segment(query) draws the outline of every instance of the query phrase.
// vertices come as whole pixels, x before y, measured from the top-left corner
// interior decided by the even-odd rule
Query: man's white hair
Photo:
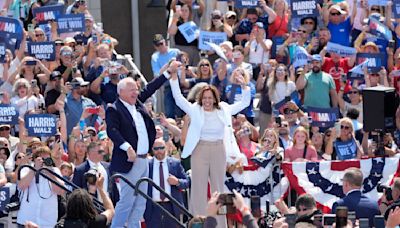
[[[125,78],[119,81],[117,85],[117,92],[119,95],[121,90],[126,88],[127,84],[132,83],[136,83],[134,79],[132,77],[129,77]]]

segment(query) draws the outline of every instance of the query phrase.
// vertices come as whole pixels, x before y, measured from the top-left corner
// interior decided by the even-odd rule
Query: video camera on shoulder
[[[89,185],[95,185],[97,181],[98,171],[95,169],[89,169],[85,174],[84,172],[84,176],[86,180]]]

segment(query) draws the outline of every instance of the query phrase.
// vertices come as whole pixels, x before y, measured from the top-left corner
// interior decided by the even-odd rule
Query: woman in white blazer
[[[174,61],[170,65],[168,70],[171,78],[170,82],[174,99],[177,105],[186,113],[190,116],[191,121],[181,157],[186,158],[191,155],[191,168],[192,172],[191,185],[191,197],[189,207],[191,211],[194,215],[206,215],[207,201],[207,184],[210,179],[211,191],[224,192],[224,180],[226,168],[226,158],[232,144],[236,142],[233,134],[232,121],[232,116],[249,106],[251,95],[245,79],[249,79],[248,75],[236,74],[233,75],[242,86],[243,95],[240,101],[231,105],[224,102],[220,102],[220,96],[217,89],[213,86],[208,85],[202,88],[198,95],[197,102],[192,104],[185,99],[181,93],[177,76],[177,67],[181,63]],[[225,216],[218,216],[218,227],[226,227],[226,221]]]

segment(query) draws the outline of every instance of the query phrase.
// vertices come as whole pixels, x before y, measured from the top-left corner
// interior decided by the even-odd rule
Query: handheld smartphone
[[[369,228],[369,219],[367,218],[359,218],[359,227],[362,228]]]
[[[269,201],[267,201],[265,202],[266,208],[266,214],[268,215],[270,211],[270,208]]]
[[[99,110],[99,107],[90,107],[88,108],[87,109],[88,113],[93,114],[98,114]]]
[[[285,96],[285,102],[290,102],[291,101],[291,97],[289,96]]]
[[[382,215],[376,215],[374,218],[374,227],[379,228],[384,228],[385,226],[384,216]]]
[[[93,34],[92,37],[93,43],[96,44],[98,43],[98,39],[97,34]]]
[[[32,87],[36,87],[37,85],[37,81],[38,80],[35,79],[31,80],[31,83]]]
[[[36,65],[36,61],[34,60],[28,60],[30,61],[26,61],[25,64],[29,66],[33,66]]]
[[[291,228],[295,227],[297,217],[296,214],[285,214],[285,221],[288,225],[289,228]]]
[[[314,216],[313,225],[317,227],[318,228],[322,228],[323,226],[323,215],[321,214],[317,214],[315,215]]]
[[[310,125],[313,121],[312,116],[308,116],[308,123],[310,123]]]
[[[335,122],[335,123],[334,127],[336,132],[336,136],[340,136],[341,130],[341,124],[339,122]]]
[[[347,226],[348,214],[348,209],[349,208],[340,206],[336,208],[336,215],[335,219],[336,227],[345,227]]]
[[[347,82],[347,75],[346,74],[342,74],[341,77],[341,81],[343,82]]]
[[[56,134],[55,137],[55,142],[59,142],[60,140],[60,134]]]
[[[355,211],[348,211],[348,221],[349,219],[352,223],[354,228],[356,220],[356,215]]]
[[[224,206],[226,211],[225,214],[232,214],[236,212],[236,210],[233,203],[234,194],[232,193],[223,193],[219,195],[218,202]]]
[[[281,127],[281,124],[282,120],[280,116],[276,116],[278,117],[275,117],[275,122],[277,123],[278,127]]]
[[[261,207],[260,196],[256,196],[258,195],[255,196],[251,196],[251,211],[253,216],[257,218],[260,218],[261,216]]]
[[[26,155],[28,156],[32,154],[32,148],[29,148],[29,146],[26,150]]]
[[[396,48],[395,47],[395,41],[394,40],[390,40],[388,44],[388,47],[392,49]]]
[[[28,32],[34,32],[35,25],[33,24],[28,24],[28,27],[27,25]]]
[[[326,226],[332,226],[335,221],[335,219],[336,215],[332,214],[325,214],[323,217],[323,225]]]

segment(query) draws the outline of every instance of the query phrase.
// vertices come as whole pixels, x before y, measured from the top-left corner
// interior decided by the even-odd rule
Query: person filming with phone
[[[380,201],[379,209],[382,215],[384,215],[385,219],[386,220],[387,220],[390,212],[396,208],[400,207],[400,178],[396,177],[393,182],[394,183],[390,186],[386,186],[381,184],[378,184],[377,189],[378,192],[382,192],[384,193],[381,198]]]

